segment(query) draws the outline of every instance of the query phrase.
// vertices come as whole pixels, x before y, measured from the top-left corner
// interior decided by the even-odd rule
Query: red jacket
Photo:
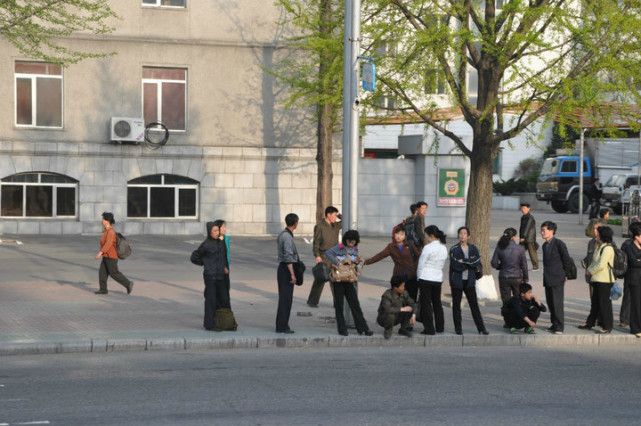
[[[102,256],[107,258],[118,259],[116,248],[116,233],[113,228],[104,229],[100,242],[100,251],[103,253]]]
[[[398,275],[405,276],[409,279],[416,279],[416,273],[418,260],[420,256],[420,251],[415,247],[413,243],[405,241],[403,244],[402,249],[399,250],[399,246],[394,242],[389,244],[379,253],[369,259],[365,260],[364,264],[367,265],[375,263],[389,256],[391,257],[394,263],[393,275]],[[411,255],[413,250],[415,256]]]

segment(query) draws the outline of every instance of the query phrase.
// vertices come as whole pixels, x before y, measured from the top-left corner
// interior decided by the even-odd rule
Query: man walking
[[[278,292],[279,296],[276,323],[276,332],[280,333],[291,334],[295,332],[289,326],[289,321],[293,298],[293,293],[294,287],[297,281],[294,270],[293,264],[297,262],[298,258],[293,233],[297,227],[299,219],[296,214],[290,213],[285,217],[286,228],[279,235],[277,239],[278,255],[279,266],[277,270]]]
[[[325,218],[314,227],[313,246],[313,253],[315,257],[316,264],[321,262],[326,251],[338,244],[340,232],[342,228],[342,222],[336,222],[338,215],[338,209],[333,206],[328,206],[325,210]],[[314,280],[313,284],[308,297],[307,303],[309,307],[317,308],[325,283],[324,281],[320,281]]]
[[[557,226],[554,222],[546,221],[541,225],[541,233],[542,237],[545,241],[542,248],[543,256],[543,284],[545,289],[546,301],[549,307],[552,325],[547,330],[557,334],[563,334],[564,328],[564,287],[568,274],[565,268],[570,259],[566,244],[561,240],[555,237]]]
[[[531,260],[533,271],[538,271],[539,269],[536,238],[536,223],[533,217],[530,213],[530,203],[521,203],[521,210],[522,214],[520,226],[520,244],[524,246],[525,250],[528,251]]]

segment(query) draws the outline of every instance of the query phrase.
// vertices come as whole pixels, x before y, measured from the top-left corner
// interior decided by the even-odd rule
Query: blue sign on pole
[[[374,92],[376,84],[376,79],[375,64],[370,61],[363,63],[362,72],[362,84],[363,90]]]

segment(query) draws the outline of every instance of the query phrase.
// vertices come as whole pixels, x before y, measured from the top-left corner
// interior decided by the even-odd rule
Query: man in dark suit
[[[546,221],[541,226],[541,233],[542,237],[545,241],[542,248],[543,256],[543,284],[545,289],[546,301],[549,306],[552,326],[547,330],[556,334],[562,334],[564,329],[564,286],[567,279],[567,273],[565,266],[568,262],[570,257],[565,243],[555,237],[557,226],[554,222]]]
[[[522,215],[520,225],[520,243],[529,254],[534,272],[539,270],[536,237],[536,222],[530,212],[530,203],[521,203],[521,209]]]

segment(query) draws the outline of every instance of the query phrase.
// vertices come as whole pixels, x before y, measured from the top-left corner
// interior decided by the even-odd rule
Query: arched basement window
[[[70,177],[60,174],[44,172],[32,172],[13,175],[0,179],[0,217],[45,217],[49,218],[72,217],[77,217],[77,203],[78,181]]]
[[[180,176],[168,174],[159,174],[140,177],[130,180],[127,185],[127,218],[196,218],[198,209],[198,181]]]

